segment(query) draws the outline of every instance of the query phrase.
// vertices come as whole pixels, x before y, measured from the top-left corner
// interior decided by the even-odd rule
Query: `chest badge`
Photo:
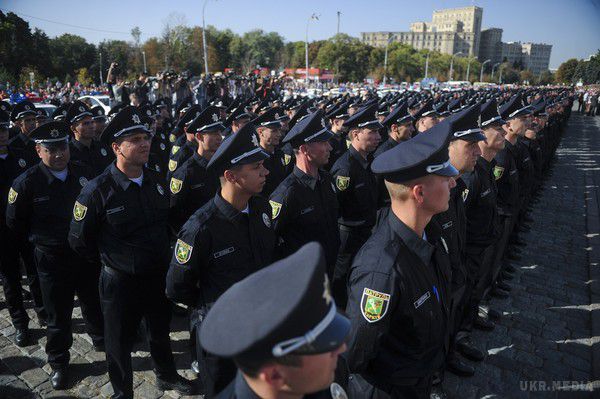
[[[103,156],[107,156],[107,152],[106,149],[102,148],[100,151],[101,155]]]
[[[333,382],[330,386],[330,391],[332,399],[348,399],[348,396],[344,389],[338,384]]]
[[[167,148],[166,147],[164,143],[160,143],[160,144],[159,146],[162,151],[163,151]]]
[[[79,182],[82,187],[83,187],[88,183],[88,179],[87,178],[82,176],[82,177],[79,178]]]
[[[391,297],[389,294],[376,291],[365,287],[363,293],[361,300],[361,313],[367,322],[372,323],[379,321],[384,317],[387,312],[389,303]]]
[[[271,226],[271,220],[269,216],[265,213],[262,213],[262,217],[263,223],[264,223],[266,227],[270,228]]]
[[[27,164],[25,160],[21,158],[21,159],[18,160],[18,164],[21,168],[25,168]]]
[[[157,190],[160,195],[164,195],[165,194],[164,190],[160,184],[157,184],[156,186]]]

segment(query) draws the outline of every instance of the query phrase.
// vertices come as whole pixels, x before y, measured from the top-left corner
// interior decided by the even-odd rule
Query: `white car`
[[[85,102],[89,107],[101,106],[104,110],[107,116],[111,108],[111,98],[107,95],[99,95],[93,96],[89,95],[85,95],[78,98],[78,100]]]
[[[42,103],[36,103],[34,104],[36,109],[40,109],[44,111],[48,118],[52,118],[52,114],[53,114],[57,107],[55,105]]]

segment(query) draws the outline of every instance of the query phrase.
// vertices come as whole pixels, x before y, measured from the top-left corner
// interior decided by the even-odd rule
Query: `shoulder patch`
[[[18,196],[18,192],[17,192],[11,187],[8,194],[8,202],[9,204],[13,204],[16,200]]]
[[[169,160],[168,167],[169,171],[173,172],[174,171],[176,170],[177,166],[177,161],[173,160]]]
[[[336,179],[336,185],[339,190],[342,191],[346,190],[349,186],[350,182],[350,177],[342,176],[337,176]]]
[[[376,322],[382,319],[387,312],[389,303],[391,297],[389,294],[376,291],[365,287],[361,299],[361,312],[364,318],[370,323]]]
[[[79,222],[85,218],[87,211],[88,208],[77,201],[76,201],[74,206],[73,213],[74,220]]]
[[[186,243],[180,239],[178,239],[175,246],[174,250],[176,259],[178,263],[183,264],[187,263],[190,260],[193,248],[194,247]]]
[[[175,142],[177,138],[174,134],[170,134],[169,136],[169,140],[171,143]]]
[[[271,200],[269,200],[272,210],[272,219],[276,219],[279,216],[281,208],[282,208],[282,204]]]
[[[170,189],[171,193],[175,194],[179,193],[182,187],[183,183],[183,181],[175,178],[173,177],[170,182]]]
[[[291,155],[287,154],[284,154],[282,160],[283,165],[286,166],[290,163],[291,159]]]
[[[177,153],[179,151],[180,147],[181,146],[173,146],[171,151],[171,155],[172,153],[173,155]]]
[[[493,174],[495,178],[495,180],[499,180],[502,176],[504,171],[504,167],[499,166],[495,166],[493,172]]]

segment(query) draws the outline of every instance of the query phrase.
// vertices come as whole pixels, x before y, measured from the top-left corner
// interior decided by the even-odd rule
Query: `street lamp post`
[[[472,60],[472,58],[469,58],[468,60],[468,64],[466,73],[466,77],[465,81],[469,81],[470,69],[470,64]]]
[[[431,51],[428,51],[426,58],[425,67],[425,74],[424,78],[427,79],[428,75],[429,59]]]
[[[393,36],[391,36],[388,34],[389,35],[387,39],[385,51],[384,60],[384,68],[383,85],[385,86],[387,79],[387,72],[388,52],[388,48],[390,43],[393,39]]]
[[[485,64],[491,62],[491,59],[486,59],[481,65],[480,76],[480,80],[478,81],[482,82],[483,80],[483,72]]]
[[[202,11],[202,24],[203,28],[202,30],[203,50],[204,66],[205,72],[206,77],[209,73],[208,66],[207,50],[206,37],[205,14],[205,12],[206,6],[209,0],[205,0]]]
[[[451,58],[450,68],[449,73],[449,81],[453,80],[452,79],[453,71],[453,60],[455,56],[459,55],[463,55],[463,53],[462,52],[458,52],[454,54],[453,54]]]
[[[147,73],[147,71],[146,56],[145,51],[142,51],[143,60],[144,72],[145,73]]]
[[[308,33],[309,25],[311,20],[318,20],[318,15],[314,12],[310,17],[307,22],[306,28],[305,47],[305,56],[306,78],[306,87],[308,90],[309,80],[309,71],[308,50]]]
[[[499,68],[499,84],[502,84],[502,70],[503,72],[502,64]]]
[[[493,81],[494,76],[495,68],[501,64],[499,63],[495,63],[497,64],[494,64],[492,68],[491,78]]]
[[[102,58],[102,54],[103,53],[99,52],[99,62],[100,66],[99,71],[100,77],[100,81],[101,87],[103,84],[103,77]]]

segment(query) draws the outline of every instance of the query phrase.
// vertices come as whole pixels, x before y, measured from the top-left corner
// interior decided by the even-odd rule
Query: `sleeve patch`
[[[177,161],[171,160],[169,160],[168,167],[169,171],[173,172],[174,171],[176,170],[177,166]]]
[[[339,190],[342,191],[346,190],[349,186],[350,182],[350,177],[342,176],[337,176],[336,179],[336,185]]]
[[[18,196],[18,192],[17,192],[11,187],[8,194],[8,203],[11,204],[15,203],[16,200]]]
[[[183,264],[187,263],[190,259],[192,254],[193,246],[186,243],[180,239],[178,239],[174,250],[176,259],[178,263]]]
[[[360,303],[361,312],[366,321],[370,323],[376,322],[382,319],[387,312],[391,295],[373,290],[365,287],[361,299],[361,305]]]
[[[502,176],[504,172],[504,167],[499,166],[495,166],[493,172],[495,179],[495,180],[499,180]]]
[[[175,178],[173,177],[170,182],[170,190],[172,194],[176,194],[179,193],[182,187],[183,183],[183,181]]]
[[[272,210],[272,218],[273,220],[277,218],[279,216],[282,206],[282,204],[274,201],[273,200],[269,200]]]
[[[74,206],[73,213],[74,220],[78,222],[84,219],[86,215],[87,211],[88,208],[77,201],[76,201]]]

